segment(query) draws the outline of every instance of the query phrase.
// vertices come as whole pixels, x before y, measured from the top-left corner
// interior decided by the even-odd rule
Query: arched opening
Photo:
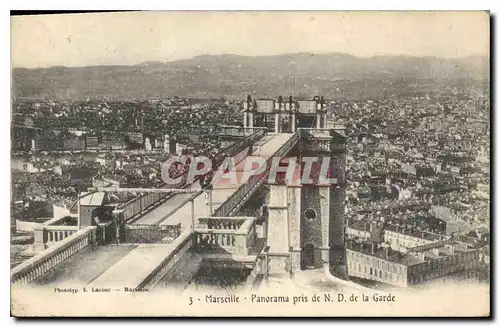
[[[313,244],[306,244],[303,249],[303,256],[302,260],[304,269],[308,269],[315,268],[315,260],[314,255],[315,249]]]

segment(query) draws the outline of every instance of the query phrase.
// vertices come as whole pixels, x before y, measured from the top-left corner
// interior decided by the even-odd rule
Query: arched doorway
[[[303,253],[302,257],[303,267],[304,269],[308,269],[315,268],[315,261],[314,254],[315,250],[313,244],[306,244],[303,249]]]

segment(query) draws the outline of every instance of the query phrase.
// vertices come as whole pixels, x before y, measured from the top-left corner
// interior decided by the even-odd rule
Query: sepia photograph
[[[13,317],[477,317],[490,318],[490,204],[490,115],[490,13],[486,11],[135,11],[89,13],[11,14],[10,227],[10,304]]]

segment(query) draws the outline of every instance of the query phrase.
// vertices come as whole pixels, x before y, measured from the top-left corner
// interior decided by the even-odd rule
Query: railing
[[[256,129],[256,131],[242,139],[230,145],[215,155],[212,163],[212,167],[214,170],[221,165],[226,157],[230,157],[236,154],[244,148],[252,144],[257,140],[261,138],[265,133],[265,129],[259,128],[261,129]],[[180,180],[172,184],[164,184],[168,188],[181,188],[185,187],[190,184],[196,180],[188,181],[188,177],[189,169],[172,178],[176,180],[178,179]]]
[[[124,243],[169,243],[178,238],[181,233],[181,225],[180,223],[176,225],[143,225],[139,224],[135,225],[124,225]]]
[[[195,233],[194,244],[197,251],[201,253],[212,252],[228,252],[232,254],[242,254],[247,255],[249,252],[246,239],[247,237],[246,233],[235,230],[224,230],[202,229],[197,229]]]
[[[208,218],[207,225],[220,220],[221,226],[211,226],[216,228],[212,228],[197,227],[195,231],[195,249],[201,252],[229,252],[235,254],[248,254],[254,245],[256,240],[255,218],[251,217],[227,217],[217,218]],[[229,225],[230,222],[237,223],[233,225]],[[228,228],[218,228],[217,227],[225,226]],[[238,228],[231,228],[231,226],[238,226]]]
[[[260,130],[265,129],[261,127],[248,127],[232,126],[222,125],[220,126],[219,127],[219,133],[217,134],[223,135],[240,136],[244,136],[252,134]]]
[[[223,150],[215,156],[213,166],[214,170],[221,165],[226,157],[235,155],[243,149],[254,144],[258,140],[262,138],[265,134],[265,130],[262,128],[254,128],[255,132],[244,138],[230,145]]]
[[[266,172],[258,175],[252,175],[247,182],[240,186],[237,191],[230,196],[214,213],[213,216],[230,216],[236,212],[239,208],[239,206],[244,200],[249,198],[262,183],[267,175],[272,163],[273,157],[280,157],[284,155],[296,145],[300,138],[300,131],[297,131],[281,148],[276,151],[274,155],[269,157],[266,162]]]
[[[116,209],[123,210],[123,217],[125,221],[130,220],[134,216],[146,210],[150,207],[154,205],[169,195],[169,193],[145,193],[147,194],[142,194],[124,204],[121,205]]]
[[[201,228],[214,229],[223,229],[238,230],[244,223],[247,217],[201,217],[197,219]]]
[[[44,226],[43,230],[46,235],[46,238],[44,235],[44,239],[48,242],[58,242],[63,240],[75,233],[80,229],[76,226]],[[35,239],[35,242],[37,242],[37,239]]]
[[[94,242],[95,239],[96,227],[87,227],[84,229],[80,230],[56,245],[45,250],[33,257],[25,261],[11,270],[11,282],[13,286],[22,286],[34,281],[56,266],[60,263]]]

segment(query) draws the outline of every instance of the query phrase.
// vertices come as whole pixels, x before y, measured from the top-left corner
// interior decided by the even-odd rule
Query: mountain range
[[[341,53],[318,54],[304,53],[254,57],[235,55],[203,55],[192,58],[168,62],[151,61],[129,66],[92,66],[84,67],[16,68],[12,68],[12,93],[17,98],[88,99],[111,98],[121,100],[157,98],[170,96],[243,98],[248,94],[264,97],[293,94],[300,96],[324,95],[330,98],[383,97],[405,93],[434,91],[437,86],[458,86],[466,87],[471,84],[489,85],[489,57],[476,56],[454,59],[446,59],[435,57],[389,56],[357,57]]]

